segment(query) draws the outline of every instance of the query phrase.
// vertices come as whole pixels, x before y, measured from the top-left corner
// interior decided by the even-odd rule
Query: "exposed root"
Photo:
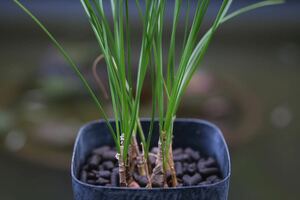
[[[165,133],[162,133],[162,135],[159,141],[158,146],[158,152],[156,156],[156,161],[155,166],[152,173],[151,180],[153,184],[153,186],[158,187],[165,187],[165,188],[169,187],[167,180],[167,176],[171,178],[171,184],[169,184],[173,187],[176,187],[178,183],[177,179],[176,172],[174,165],[173,155],[172,146],[172,142],[169,149],[168,156],[167,164],[168,165],[164,166],[163,161],[163,157],[164,155],[162,147],[162,144],[165,144]]]
[[[151,176],[151,181],[154,187],[161,187],[165,186],[166,181],[164,168],[163,167],[163,152],[161,138],[158,143],[158,150],[159,148],[157,155],[156,163]]]
[[[151,178],[149,172],[149,166],[148,162],[145,157],[145,153],[144,146],[145,145],[141,144],[142,148],[142,156],[141,154],[142,158],[142,165],[144,170],[142,171],[145,171],[145,174],[147,178],[148,182],[148,188],[151,188],[152,186]]]
[[[131,147],[132,145],[132,150],[134,151],[135,155],[136,164],[139,174],[139,175],[143,176],[147,175],[146,174],[144,167],[144,162],[142,154],[140,152],[136,138],[137,137],[133,137],[132,140]]]
[[[136,169],[137,169],[138,174],[147,178],[148,184],[149,185],[151,185],[151,182],[149,173],[148,164],[146,161],[144,151],[144,147],[142,144],[142,152],[140,152],[136,137],[137,136],[132,136],[132,140],[131,142],[130,149],[128,157],[129,157],[128,163],[129,163],[128,167],[127,180],[128,185],[130,185],[132,181],[134,181],[133,177],[132,176]]]
[[[120,138],[121,138],[120,141],[120,153],[116,156],[118,160],[119,168],[120,185],[122,187],[126,187],[128,186],[127,179],[128,178],[127,175],[127,171],[123,157],[124,143],[124,134],[122,134]]]
[[[128,158],[129,156],[128,165],[128,173],[132,178],[132,175],[134,172],[136,168],[136,160],[138,156],[139,152],[139,151],[136,141],[136,137],[134,134],[132,137],[132,141],[129,148],[129,153]]]
[[[169,149],[168,163],[170,172],[171,173],[172,187],[176,187],[178,183],[176,174],[176,170],[175,170],[173,157],[172,142]]]
[[[142,143],[142,151],[141,153],[135,136],[132,137],[132,141],[129,149],[128,162],[125,162],[123,157],[124,149],[124,134],[122,134],[120,141],[120,153],[116,156],[119,164],[119,168],[120,186],[123,187],[139,188],[141,187],[134,177],[134,173],[138,173],[139,176],[146,177],[148,182],[146,188],[159,187],[164,187],[166,188],[170,186],[176,187],[178,183],[173,159],[172,147],[169,148],[168,153],[168,159],[165,166],[164,161],[163,144],[165,144],[165,134],[163,134],[159,140],[158,145],[158,151],[156,155],[151,153],[148,154],[152,156],[156,157],[155,166],[153,170],[148,167],[152,165],[150,165],[148,160],[145,158],[144,147]]]
[[[149,156],[153,156],[153,157],[157,158],[157,155],[153,153],[149,152],[149,154],[148,152]]]
[[[141,145],[142,147],[142,153],[140,153],[137,141],[135,136],[132,140],[132,146],[135,151],[136,155],[136,164],[138,171],[139,175],[142,176],[146,176],[146,177],[148,181],[148,185],[151,185],[151,181],[149,173],[148,164],[148,162],[146,162],[144,151],[144,147],[142,143]]]

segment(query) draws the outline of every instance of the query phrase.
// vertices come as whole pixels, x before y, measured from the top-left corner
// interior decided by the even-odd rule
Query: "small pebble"
[[[202,178],[200,174],[198,173],[195,174],[195,175],[191,177],[191,185],[195,185],[202,181]]]
[[[184,152],[189,156],[189,162],[193,161],[191,160],[196,161],[198,161],[200,159],[200,155],[199,152],[195,151],[194,150],[190,148],[186,148]]]
[[[218,178],[214,180],[214,183],[220,182],[221,180],[222,179]]]
[[[182,148],[178,148],[174,150],[173,151],[173,156],[178,155],[183,153],[183,149]]]
[[[135,180],[138,182],[139,186],[143,187],[147,187],[146,186],[148,183],[147,177],[145,176],[137,176],[139,177]]]
[[[190,178],[192,178],[188,175],[184,175],[182,179],[183,181],[183,185],[186,186],[190,186],[191,184]]]
[[[88,162],[91,167],[96,168],[99,164],[101,161],[101,157],[97,155],[92,155],[89,160]]]
[[[93,185],[97,184],[96,183],[96,180],[87,180],[87,183]]]
[[[221,180],[217,177],[219,176],[213,175],[208,177],[207,176],[206,181],[213,183],[219,182]]]
[[[204,168],[206,168],[205,160],[204,159],[200,159],[197,164],[198,171],[199,171]]]
[[[107,151],[102,154],[102,156],[103,160],[116,161],[115,155],[116,157],[116,151],[114,151],[110,150],[112,151]]]
[[[187,173],[189,173],[191,175],[195,174],[195,173],[197,169],[197,167],[195,163],[192,163],[188,165],[187,169]]]
[[[198,185],[202,186],[203,185],[207,185],[212,183],[208,181],[203,181],[202,183],[201,181]]]
[[[184,175],[182,179],[183,181],[183,185],[188,186],[190,186],[190,181],[191,183],[190,178],[192,178],[188,175]]]
[[[103,166],[101,165],[98,166],[98,171],[102,171],[105,170]]]
[[[191,156],[194,161],[198,161],[200,158],[200,153],[195,151],[195,152],[192,153]]]
[[[188,169],[189,163],[185,162],[184,161],[182,165],[183,167],[183,173],[186,173]]]
[[[98,174],[99,176],[106,179],[110,178],[111,174],[111,172],[107,170],[103,170],[105,171],[99,171]]]
[[[205,166],[207,167],[216,166],[217,164],[215,160],[216,159],[214,159],[210,157],[205,161]]]
[[[109,183],[109,180],[99,177],[96,181],[96,184],[105,185]]]
[[[187,148],[183,151],[187,154],[189,154],[189,155],[194,153],[194,149],[193,151],[190,147]]]
[[[149,155],[149,160],[152,166],[155,165],[156,159],[156,157],[152,155]]]
[[[178,177],[182,177],[183,173],[183,167],[181,162],[175,162],[174,167],[175,165],[175,170]]]
[[[87,173],[84,169],[81,173],[80,181],[81,179],[81,181],[86,182],[87,180]]]
[[[151,150],[152,153],[157,154],[158,152],[158,148],[157,147],[153,147]]]
[[[200,181],[201,183],[202,178],[200,174],[196,173],[198,174],[193,175],[195,176],[184,175],[183,178],[183,184],[186,186],[190,186],[198,184]]]
[[[102,163],[103,168],[107,170],[110,170],[114,168],[114,163],[111,161],[106,161]]]
[[[199,170],[200,173],[206,176],[213,174],[218,174],[219,171],[218,168],[213,167],[211,168],[203,168]]]
[[[173,156],[174,162],[180,161],[181,162],[186,161],[190,158],[189,157],[188,155],[184,153],[185,154],[180,154]]]
[[[118,186],[119,180],[119,168],[115,168],[112,170],[111,177],[111,182],[112,186]]]
[[[87,174],[87,179],[90,180],[96,180],[97,178],[95,174],[90,172],[88,173]]]

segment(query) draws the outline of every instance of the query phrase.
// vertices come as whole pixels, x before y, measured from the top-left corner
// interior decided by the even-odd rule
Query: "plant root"
[[[165,180],[165,173],[163,167],[163,160],[162,143],[159,139],[158,146],[159,151],[158,149],[157,157],[154,169],[153,170],[151,177],[151,182],[154,187],[161,187],[165,186],[166,181]]]
[[[123,154],[124,146],[124,134],[122,134],[120,138],[120,153],[116,156],[118,160],[119,168],[120,185],[122,187],[126,187],[128,186],[127,179],[128,178],[127,173],[127,169],[125,165]]]
[[[174,165],[173,155],[172,144],[172,142],[169,149],[168,163],[170,172],[171,173],[172,187],[176,187],[178,184],[176,172]]]
[[[145,176],[147,178],[148,182],[147,186],[148,185],[151,185],[151,181],[149,173],[148,164],[146,161],[145,157],[144,148],[143,144],[141,144],[142,148],[142,153],[140,153],[138,145],[136,138],[137,137],[133,137],[132,140],[132,151],[134,151],[136,164],[138,171],[139,175],[141,176]],[[134,171],[133,169],[132,173]]]

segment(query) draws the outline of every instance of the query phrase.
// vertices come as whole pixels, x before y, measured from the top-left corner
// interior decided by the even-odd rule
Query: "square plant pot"
[[[189,147],[207,156],[215,158],[219,166],[222,177],[222,180],[216,183],[185,187],[169,188],[158,188],[148,189],[144,188],[138,189],[115,187],[108,187],[91,185],[79,180],[79,176],[80,170],[88,155],[96,148],[106,145],[113,146],[114,142],[106,124],[104,121],[97,121],[86,124],[80,130],[76,140],[73,153],[71,170],[74,198],[76,200],[151,200],[226,200],[228,195],[230,176],[231,173],[230,158],[227,145],[220,130],[216,126],[209,122],[196,119],[176,119],[174,123],[174,129],[173,148],[184,148]],[[158,123],[155,121],[151,146],[156,146],[159,137],[158,130]],[[150,120],[142,120],[142,126],[146,134],[149,130]],[[113,127],[115,122],[111,121]]]

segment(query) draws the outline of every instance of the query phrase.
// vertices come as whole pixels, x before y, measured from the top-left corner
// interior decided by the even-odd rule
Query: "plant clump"
[[[62,46],[41,22],[22,4],[17,0],[13,1],[30,16],[45,33],[70,65],[81,81],[107,124],[115,143],[115,152],[108,155],[106,159],[102,156],[97,155],[98,148],[91,156],[81,175],[81,180],[86,180],[90,183],[102,185],[116,185],[118,172],[118,185],[122,187],[133,187],[144,186],[148,188],[155,187],[174,187],[182,185],[193,185],[201,183],[218,181],[221,177],[217,175],[209,176],[205,174],[218,174],[214,159],[210,158],[191,163],[184,160],[191,156],[197,158],[198,153],[190,149],[185,149],[183,153],[176,153],[182,150],[173,150],[172,146],[173,134],[173,123],[176,118],[176,113],[184,93],[201,62],[215,33],[220,26],[231,19],[243,13],[260,7],[282,3],[282,0],[265,0],[229,13],[233,0],[223,0],[211,25],[202,35],[200,31],[211,0],[190,1],[174,0],[172,8],[167,6],[167,0],[135,0],[135,7],[129,7],[129,0],[109,0],[111,10],[104,9],[104,4],[109,1],[97,0],[80,0],[89,21],[99,47],[99,52],[105,61],[107,71],[109,90],[108,96],[112,102],[113,117],[115,121],[115,128],[113,128],[103,107],[101,100],[87,81],[74,61]],[[146,135],[141,126],[140,117],[141,97],[145,80],[148,75],[151,79],[152,99],[152,107],[150,129]],[[137,64],[133,63],[132,58],[133,52],[131,47],[133,39],[131,34],[130,9],[134,9],[138,11],[142,29],[140,50]],[[173,16],[171,32],[167,38],[163,38],[165,19],[167,9],[172,10]],[[156,118],[158,120],[159,138],[155,152],[149,150],[152,137],[153,125]],[[178,25],[184,21],[184,37],[179,39],[177,35]],[[134,65],[137,65],[137,76],[133,75]],[[163,46],[168,43],[166,51]],[[184,20],[180,18],[185,15]],[[137,141],[141,141],[140,145]]]

